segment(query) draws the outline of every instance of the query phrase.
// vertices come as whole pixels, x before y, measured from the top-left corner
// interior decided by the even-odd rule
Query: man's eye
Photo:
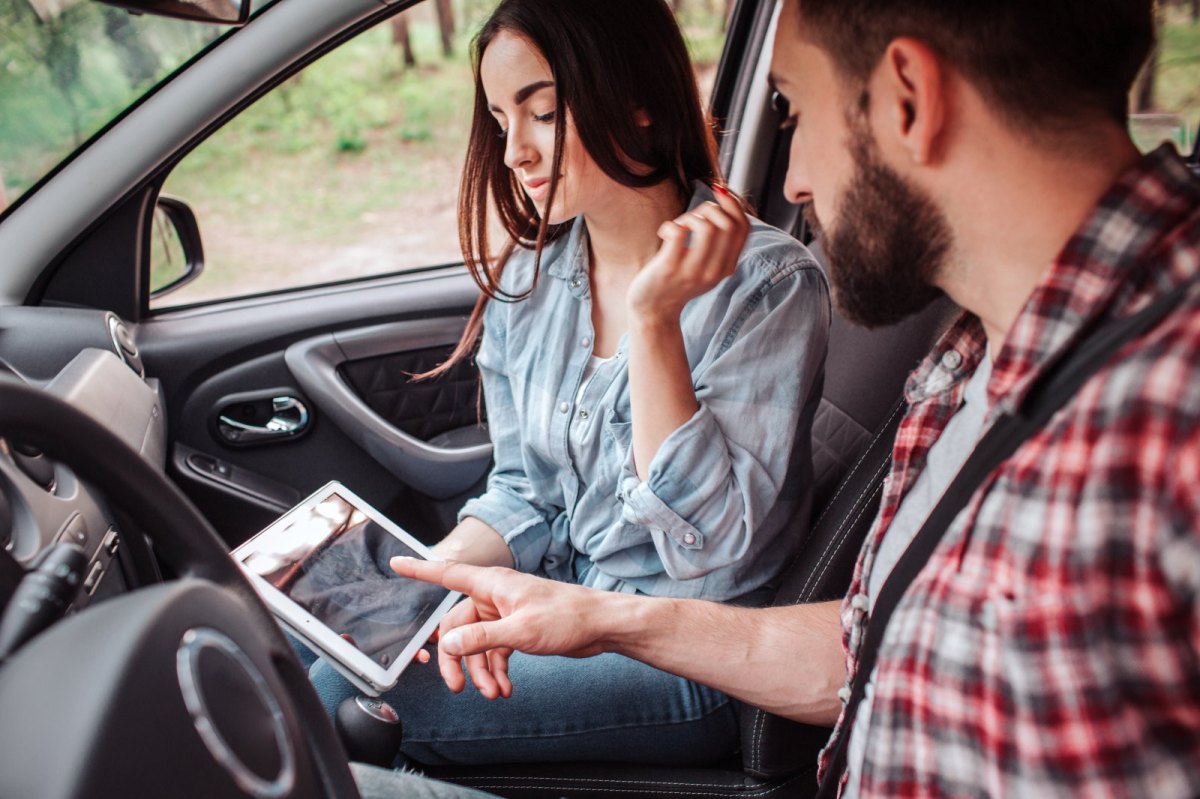
[[[770,100],[771,106],[778,115],[783,118],[787,118],[791,116],[790,105],[788,101],[780,91],[776,90],[772,92]]]
[[[556,116],[556,111],[552,111],[541,115],[533,115],[533,121],[541,123],[546,123],[553,122]]]

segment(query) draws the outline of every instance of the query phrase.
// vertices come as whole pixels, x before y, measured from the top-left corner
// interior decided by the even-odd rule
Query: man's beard
[[[850,150],[855,167],[849,186],[837,204],[836,223],[824,233],[811,204],[805,210],[806,221],[819,237],[827,255],[835,305],[848,320],[869,328],[894,324],[918,312],[942,294],[933,282],[943,269],[953,237],[942,211],[926,193],[906,181],[877,157],[877,147],[864,125],[852,123]]]

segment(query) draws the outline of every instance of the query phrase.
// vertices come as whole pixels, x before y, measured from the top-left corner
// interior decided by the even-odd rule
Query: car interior
[[[491,456],[476,375],[468,362],[437,380],[415,384],[407,377],[439,363],[458,339],[478,291],[461,263],[157,311],[150,308],[150,232],[165,180],[182,158],[261,96],[311,62],[412,3],[371,0],[277,0],[213,43],[106,127],[0,216],[0,545],[0,797],[198,796],[354,796],[345,749],[273,618],[226,553],[328,480],[337,479],[429,544],[449,530],[457,508],[483,484]],[[841,598],[878,503],[902,406],[902,383],[956,310],[944,299],[901,325],[867,331],[834,315],[822,402],[814,424],[815,500],[812,517],[793,521],[805,544],[779,580],[776,605]],[[506,796],[806,796],[815,792],[817,754],[830,733],[743,706],[740,754],[726,762],[688,769],[617,763],[559,763],[419,768],[432,776]],[[801,213],[781,195],[789,143],[765,80],[777,7],[775,0],[741,0],[733,5],[712,99],[729,184],[752,201],[762,219],[807,240]],[[192,255],[201,250],[203,222],[190,217],[185,196],[167,209]]]

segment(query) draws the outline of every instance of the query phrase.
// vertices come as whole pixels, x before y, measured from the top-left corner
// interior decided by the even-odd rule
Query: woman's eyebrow
[[[549,80],[545,80],[530,84],[517,91],[514,96],[514,102],[519,105],[524,102],[535,93],[542,89],[554,86],[554,82]]]
[[[555,85],[553,81],[547,80],[532,83],[518,90],[514,95],[514,103],[518,105],[524,102],[535,93],[545,88],[552,87]],[[488,104],[489,111],[496,113],[502,110],[494,104]]]

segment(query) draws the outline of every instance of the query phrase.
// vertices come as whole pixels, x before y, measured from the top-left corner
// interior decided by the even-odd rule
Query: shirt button
[[[998,626],[998,615],[995,605],[989,601],[985,601],[981,607],[980,614],[980,622],[984,629],[990,632],[995,632]]]
[[[589,337],[583,337],[580,341],[580,346],[586,348],[590,345],[591,342]]]
[[[860,593],[853,596],[850,603],[852,608],[861,611],[866,611],[869,607],[869,599],[867,595],[862,593]]]
[[[954,350],[948,350],[943,355],[941,359],[942,365],[948,370],[952,371],[956,369],[961,365],[962,357],[958,351]]]
[[[839,699],[843,704],[848,703],[851,697],[851,692],[849,686],[844,686],[836,693]]]
[[[696,542],[696,536],[691,533],[686,533],[683,537],[684,544],[691,545]]]
[[[580,280],[576,278],[571,280],[569,284],[571,288],[579,288],[581,284]]]
[[[589,412],[585,409],[581,409],[579,412],[579,418],[582,420],[587,420],[589,417]]]
[[[570,409],[570,405],[564,401],[559,404],[559,411],[562,413],[567,413]]]

